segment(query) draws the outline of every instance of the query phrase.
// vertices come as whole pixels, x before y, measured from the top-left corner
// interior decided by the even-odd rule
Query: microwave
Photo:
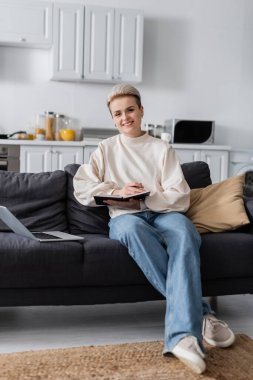
[[[194,144],[214,144],[214,136],[215,122],[206,120],[192,120],[174,119],[170,119],[166,120],[164,124],[166,132],[168,132],[171,136],[170,143]]]

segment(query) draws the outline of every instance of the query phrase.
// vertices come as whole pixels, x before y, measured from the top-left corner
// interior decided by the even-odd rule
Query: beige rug
[[[82,347],[78,348],[35,351],[0,355],[0,380],[7,380],[84,380],[116,380],[120,379],[129,380],[192,380],[196,379],[207,380],[253,380],[253,341],[245,335],[238,335],[236,342],[232,347],[225,349],[207,347],[207,371],[201,375],[195,375],[189,370],[177,359],[172,356],[162,356],[163,342],[154,342],[123,344],[115,345]]]

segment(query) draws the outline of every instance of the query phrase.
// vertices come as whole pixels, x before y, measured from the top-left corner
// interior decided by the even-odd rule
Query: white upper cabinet
[[[84,66],[84,79],[111,80],[113,75],[113,49],[114,27],[114,8],[102,7],[86,6],[85,11],[84,45],[84,52],[83,56]]]
[[[143,12],[139,11],[122,9],[116,9],[115,14],[115,29],[114,60],[114,66],[113,75],[115,79],[136,82],[140,82],[142,78],[143,44]]]
[[[54,34],[53,59],[53,75],[54,79],[60,79],[67,78],[70,80],[78,80],[82,77],[83,69],[83,58],[82,54],[83,50],[83,38],[84,16],[84,10],[82,5],[75,5],[75,6],[68,4],[55,3],[54,8],[54,26],[53,30]]]
[[[45,1],[34,2],[30,0],[8,1],[0,1],[0,44],[7,45],[12,45],[32,47],[44,47],[49,48],[52,44],[52,20],[53,4]]]
[[[55,3],[54,8],[54,35],[53,58],[53,74],[52,79],[61,80],[83,80],[96,82],[103,81],[115,82],[123,81],[140,82],[142,78],[143,34],[143,12],[136,10],[117,9],[109,7],[95,6],[88,6],[71,4]]]

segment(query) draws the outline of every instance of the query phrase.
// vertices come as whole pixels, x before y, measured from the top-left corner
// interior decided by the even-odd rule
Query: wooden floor
[[[34,350],[51,348],[72,347],[88,345],[114,344],[118,343],[159,340],[163,340],[165,303],[161,301],[143,303],[87,306],[24,307],[0,308],[0,353]],[[253,338],[253,295],[240,295],[238,296],[230,296],[218,297],[217,317],[226,321],[236,333],[243,333]]]

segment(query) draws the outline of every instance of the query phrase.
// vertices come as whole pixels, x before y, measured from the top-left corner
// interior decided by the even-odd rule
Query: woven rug
[[[201,375],[195,375],[177,359],[171,355],[167,356],[162,356],[163,345],[162,341],[156,342],[135,343],[101,346],[94,346],[65,349],[56,349],[8,354],[0,354],[0,380],[29,380],[33,379],[54,380],[130,380],[193,380],[197,379],[206,380],[253,380],[253,341],[245,335],[237,335],[236,343],[232,347],[225,349],[207,347],[207,371]]]

